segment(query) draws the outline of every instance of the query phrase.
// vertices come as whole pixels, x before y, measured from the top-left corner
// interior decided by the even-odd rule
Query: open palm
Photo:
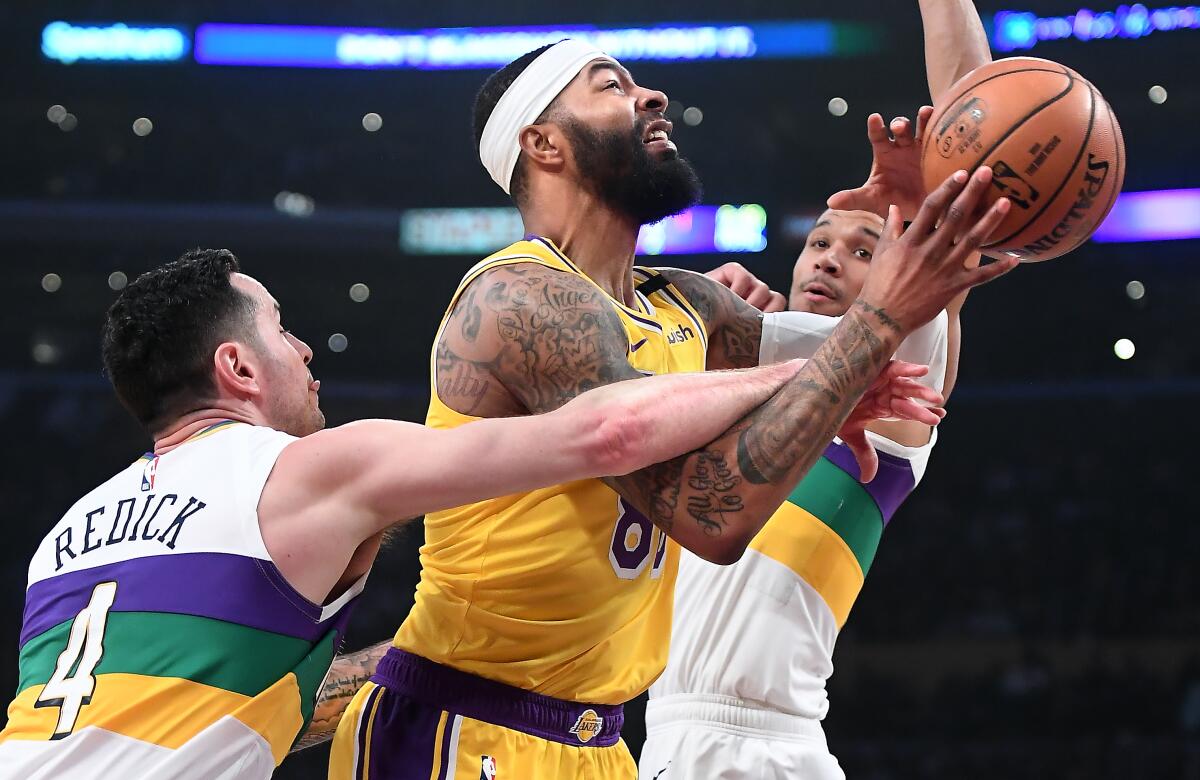
[[[835,209],[871,211],[885,217],[890,203],[899,207],[904,219],[912,220],[926,195],[920,166],[921,150],[924,130],[933,110],[929,105],[919,109],[915,125],[904,116],[893,119],[889,127],[878,112],[869,116],[867,122],[868,137],[872,145],[873,157],[872,167],[866,182],[861,187],[841,191],[829,197],[826,205]]]

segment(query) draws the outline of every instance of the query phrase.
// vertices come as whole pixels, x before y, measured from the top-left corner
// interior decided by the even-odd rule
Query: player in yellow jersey
[[[494,421],[450,431],[390,420],[364,420],[324,431],[309,347],[283,327],[278,303],[260,283],[240,273],[237,259],[226,250],[195,250],[131,282],[111,308],[105,325],[104,363],[116,393],[155,441],[152,449],[75,502],[45,537],[31,560],[20,644],[19,686],[0,737],[0,780],[82,780],[86,778],[242,780],[269,777],[304,729],[386,526],[425,511],[558,481],[632,470],[700,445],[766,398],[797,370],[794,364],[750,371],[659,377],[598,389],[548,415]],[[648,405],[663,392],[687,399],[691,412],[674,418],[655,415]],[[356,659],[343,659],[331,677],[341,682]]]
[[[893,214],[863,292],[828,340],[790,382],[742,421],[694,452],[623,477],[571,482],[428,515],[416,604],[370,683],[357,695],[339,726],[330,765],[334,778],[634,778],[636,769],[620,737],[623,703],[643,691],[664,668],[680,544],[714,563],[733,563],[839,429],[870,473],[876,465],[859,417],[843,425],[862,392],[875,381],[904,337],[938,313],[953,296],[1013,268],[1014,260],[970,270],[962,262],[1007,212],[1007,200],[973,217],[991,171],[971,177],[960,171],[929,197],[907,233]],[[622,65],[582,42],[567,40],[524,56],[490,77],[475,104],[480,159],[498,185],[514,197],[529,236],[473,267],[455,294],[435,340],[430,427],[443,428],[554,409],[586,389],[644,375],[758,364],[762,314],[710,279],[677,270],[634,268],[634,248],[639,228],[695,203],[700,189],[694,173],[671,141],[665,94],[639,86]],[[665,394],[654,402],[654,414],[679,415],[678,401]],[[906,415],[932,423],[916,406],[901,404]]]

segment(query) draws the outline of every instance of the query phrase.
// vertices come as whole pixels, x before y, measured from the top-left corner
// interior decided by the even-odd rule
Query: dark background
[[[366,416],[423,419],[430,340],[455,281],[478,257],[407,257],[384,225],[406,207],[506,205],[473,154],[468,108],[485,72],[322,71],[159,65],[60,65],[40,58],[40,29],[53,19],[194,24],[209,20],[407,28],[564,23],[639,23],[828,17],[870,25],[879,32],[877,52],[836,59],[631,65],[636,78],[705,113],[698,127],[676,122],[675,139],[704,176],[708,203],[762,203],[770,216],[767,251],[736,258],[783,291],[801,240],[780,229],[784,213],[816,213],[828,193],[861,181],[870,162],[863,125],[869,111],[910,115],[926,97],[916,2],[606,2],[574,7],[536,0],[382,4],[357,1],[336,4],[48,2],[0,8],[3,71],[0,218],[4,338],[0,339],[0,421],[6,434],[0,484],[4,529],[0,574],[0,689],[13,690],[26,564],[37,542],[75,498],[146,450],[149,441],[115,403],[99,371],[98,332],[113,270],[133,276],[196,245],[231,247],[282,303],[286,325],[312,344],[330,425]],[[1200,777],[1200,531],[1191,499],[1200,396],[1200,244],[1180,242],[1086,245],[1063,260],[1021,268],[968,302],[961,379],[925,482],[894,521],[839,646],[827,727],[831,745],[851,778]],[[1128,40],[1042,43],[1030,53],[1075,66],[1104,92],[1124,126],[1128,152],[1126,191],[1200,186],[1194,131],[1200,108],[1200,30]],[[382,554],[351,632],[351,647],[389,636],[411,605],[421,527],[414,522]],[[271,203],[279,191],[304,192],[317,206],[308,219],[278,214]],[[323,778],[324,749],[287,760],[281,778]],[[80,119],[68,134],[46,120],[48,106],[62,103]],[[642,739],[641,708],[627,709],[626,739],[636,754]],[[671,257],[670,263],[705,270],[732,257]],[[1133,360],[1116,360],[1112,343],[1123,336],[1137,343]],[[1028,2],[1039,14],[1070,13],[1078,7],[1058,2]],[[383,130],[366,134],[359,121],[368,110],[383,115]],[[140,139],[129,128],[139,115],[154,119],[154,132]],[[356,281],[370,285],[369,301],[352,303],[347,290]],[[825,109],[833,96],[845,97],[851,110],[839,119]],[[333,354],[325,344],[334,331],[348,336],[349,349]],[[47,294],[40,281],[50,271],[62,276],[62,289]],[[1146,297],[1134,302],[1124,290],[1133,278],[1145,283]],[[1168,88],[1163,106],[1146,99],[1153,83]],[[982,1],[985,16],[1008,5]]]

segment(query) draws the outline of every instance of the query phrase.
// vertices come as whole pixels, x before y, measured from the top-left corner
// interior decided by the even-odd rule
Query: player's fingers
[[[787,298],[782,294],[775,291],[770,291],[770,298],[765,307],[759,307],[765,313],[772,313],[786,311],[788,303]]]
[[[940,406],[944,404],[944,397],[937,390],[910,379],[898,379],[892,381],[891,388],[892,395],[897,398],[904,398],[922,401],[933,406]]]
[[[867,120],[867,130],[868,138],[873,145],[890,143],[890,139],[887,127],[881,114],[877,113],[872,113]]]
[[[893,416],[927,425],[934,426],[938,425],[944,417],[945,411],[939,407],[928,408],[907,399],[896,399],[891,406],[891,411]]]
[[[858,428],[853,431],[842,433],[843,442],[850,448],[860,468],[860,481],[867,484],[875,478],[878,468],[878,455],[866,436],[864,428]]]
[[[895,359],[893,359],[884,370],[887,376],[892,377],[916,377],[923,376],[928,373],[929,367],[923,364],[917,364]]]
[[[956,252],[950,252],[949,248],[956,238],[962,235],[992,181],[992,170],[986,166],[980,166],[971,176],[965,187],[946,208],[930,246],[934,249],[936,260],[949,259],[955,256]],[[966,253],[957,259],[957,263],[961,265]]]
[[[827,207],[838,210],[872,210],[871,199],[866,187],[857,188],[839,191],[830,196],[827,200]]]
[[[957,242],[948,258],[949,262],[964,265],[968,265],[966,261],[979,250],[1004,219],[1011,209],[1011,203],[1007,197],[1000,197],[982,216]]]
[[[892,120],[890,124],[890,129],[893,136],[895,147],[904,148],[912,145],[913,139],[913,123],[906,117],[897,117]]]
[[[965,279],[968,287],[974,287],[988,283],[1011,271],[1019,265],[1019,259],[1014,257],[1004,257],[986,265],[982,265],[977,268],[967,270]]]
[[[764,307],[770,302],[772,292],[768,286],[760,280],[755,279],[750,292],[745,299],[747,303],[761,311],[765,311]]]
[[[729,286],[730,276],[730,267],[733,263],[727,263],[709,271],[704,275],[726,286]]]
[[[923,141],[926,128],[933,113],[933,106],[923,106],[918,110],[915,134],[915,141],[919,144]]]
[[[963,189],[969,178],[966,170],[957,170],[926,197],[916,216],[908,228],[918,239],[922,239],[931,233],[951,202]]]

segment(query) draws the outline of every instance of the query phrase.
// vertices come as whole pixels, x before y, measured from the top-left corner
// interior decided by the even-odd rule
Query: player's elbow
[[[739,513],[737,521],[724,526],[717,534],[705,535],[692,544],[685,545],[694,554],[712,563],[723,566],[735,564],[741,559],[755,537],[769,519],[772,513],[756,510],[748,506],[743,513]]]
[[[593,411],[584,422],[587,451],[585,456],[597,472],[605,476],[617,476],[626,474],[650,464],[646,461],[646,443],[644,439],[644,427],[638,421],[636,410],[623,405],[611,406]]]
[[[711,563],[723,566],[731,565],[739,562],[748,546],[748,541],[730,537],[731,538],[715,538],[693,548],[691,552]]]

